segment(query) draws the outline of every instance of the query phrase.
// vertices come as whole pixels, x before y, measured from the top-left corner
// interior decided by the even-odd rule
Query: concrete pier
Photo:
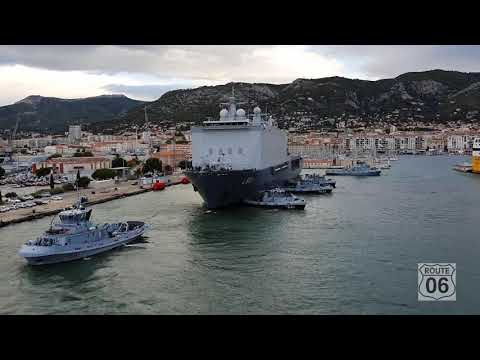
[[[72,191],[67,193],[59,194],[63,199],[58,201],[50,200],[49,204],[45,205],[41,205],[31,208],[22,208],[0,214],[0,228],[8,225],[37,219],[48,216],[54,215],[71,206],[77,201],[78,195],[76,191]],[[87,189],[80,190],[80,196],[87,196],[88,200],[87,205],[93,205],[110,201],[117,199],[144,193],[152,190],[150,186],[131,185],[136,181],[128,181],[119,183],[105,188]],[[181,184],[181,178],[184,176],[172,176],[167,186]]]

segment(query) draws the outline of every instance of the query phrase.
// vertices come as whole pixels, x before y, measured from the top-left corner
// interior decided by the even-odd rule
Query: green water
[[[331,195],[304,196],[308,203],[305,211],[244,208],[207,212],[191,185],[173,186],[162,192],[144,194],[94,206],[93,220],[99,223],[126,220],[144,220],[153,226],[145,241],[84,260],[41,267],[29,267],[18,255],[19,248],[26,240],[37,236],[48,227],[51,217],[0,229],[0,313],[5,314],[241,314],[393,314],[480,313],[480,249],[479,230],[480,176],[451,171],[452,164],[469,160],[461,157],[415,157],[405,156],[381,176],[364,178],[337,177],[337,187]],[[432,302],[417,301],[417,262],[457,262],[457,302]]]

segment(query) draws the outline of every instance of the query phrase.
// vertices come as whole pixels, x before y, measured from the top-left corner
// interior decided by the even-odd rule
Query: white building
[[[81,126],[79,125],[70,125],[69,128],[68,135],[68,139],[71,144],[76,144],[80,143],[81,137]]]

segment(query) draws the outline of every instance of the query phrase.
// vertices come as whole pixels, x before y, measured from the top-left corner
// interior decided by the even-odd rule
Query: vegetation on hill
[[[79,124],[89,124],[121,118],[131,109],[144,103],[142,101],[134,100],[122,95],[107,95],[78,99],[64,99],[32,95],[14,104],[0,107],[0,129],[8,129],[12,128],[18,118],[19,120],[19,130],[52,131],[62,132],[68,130],[68,125]]]
[[[465,73],[453,71],[433,70],[422,72],[406,73],[395,78],[372,81],[334,77],[315,79],[298,79],[288,84],[275,85],[269,84],[230,83],[225,85],[207,86],[191,89],[170,91],[148,105],[149,122],[165,127],[199,123],[210,117],[217,118],[220,108],[218,104],[228,102],[233,85],[237,101],[248,113],[257,105],[277,119],[280,126],[286,128],[293,126],[303,117],[312,117],[311,121],[318,125],[331,119],[330,126],[334,126],[337,118],[362,117],[374,122],[380,119],[390,122],[396,117],[415,120],[421,122],[428,120],[440,122],[466,118],[468,113],[480,109],[480,73]],[[110,127],[119,129],[135,124],[144,125],[144,107],[137,107],[130,110],[120,121],[97,124],[101,127]]]

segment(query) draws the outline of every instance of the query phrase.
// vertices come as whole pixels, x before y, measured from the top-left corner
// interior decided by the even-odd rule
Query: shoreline
[[[43,208],[34,209],[33,211],[30,209],[22,209],[17,213],[8,214],[10,218],[7,217],[7,220],[0,219],[0,228],[10,225],[38,219],[57,214],[73,204],[77,200],[77,196],[75,192],[63,193],[66,199],[56,202],[51,202]],[[152,187],[141,188],[143,187],[138,187],[132,188],[132,184],[124,183],[115,185],[116,190],[113,188],[100,190],[102,189],[88,189],[90,193],[87,197],[93,199],[85,203],[89,206],[107,202],[123,198],[137,195],[153,191]],[[169,186],[182,184],[181,181],[173,181],[165,185]],[[95,194],[90,194],[94,190]]]

